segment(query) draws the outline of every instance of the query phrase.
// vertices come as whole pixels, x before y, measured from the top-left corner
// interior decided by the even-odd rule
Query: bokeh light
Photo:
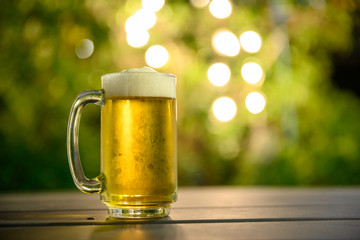
[[[240,44],[238,38],[232,32],[228,31],[224,30],[226,31],[221,31],[216,33],[213,37],[212,42],[214,49],[219,53],[226,56],[235,56],[239,53],[240,49]]]
[[[249,31],[242,33],[240,37],[240,43],[242,48],[247,52],[251,53],[255,53],[259,51],[262,43],[259,34],[253,31]]]
[[[140,30],[138,31],[131,31],[127,33],[126,37],[127,43],[131,46],[136,48],[144,46],[149,40],[150,36],[147,30]]]
[[[88,39],[83,39],[77,44],[75,48],[75,52],[78,58],[83,59],[89,58],[92,54],[94,50],[94,45],[93,41],[92,41]]]
[[[194,7],[199,8],[203,8],[207,6],[210,0],[190,0],[191,3]]]
[[[211,14],[215,17],[221,19],[223,19],[229,17],[232,11],[232,7],[230,2],[227,0],[212,0],[209,5],[209,9]]]
[[[231,98],[227,97],[221,97],[217,99],[213,102],[212,109],[214,115],[216,119],[222,122],[226,122],[231,120],[232,119],[233,119],[236,114],[237,109],[236,104]]]
[[[246,107],[248,111],[254,114],[258,114],[258,113],[262,112],[265,107],[266,103],[265,98],[261,93],[257,92],[252,92],[247,95],[245,102]]]
[[[209,67],[207,74],[209,80],[213,85],[218,86],[224,86],[229,80],[231,76],[231,72],[229,67],[226,64],[222,63],[215,63]]]
[[[155,13],[148,10],[144,8],[140,9],[133,15],[128,18],[125,24],[126,38],[127,42],[130,46],[138,48],[144,46],[149,40],[150,36],[148,30],[148,29],[152,28],[155,24],[157,19]]]
[[[159,68],[163,66],[168,62],[169,58],[169,54],[167,50],[163,46],[159,45],[153,45],[155,46],[151,46],[146,52],[145,57],[146,63],[150,66],[155,68]]]
[[[138,10],[135,14],[129,17],[125,23],[125,30],[126,32],[143,30],[147,30],[153,27],[155,24],[157,20],[156,14],[146,9],[143,8]]]
[[[246,63],[242,66],[241,71],[242,76],[245,81],[251,84],[255,84],[259,82],[262,79],[263,75],[263,71],[260,65],[254,62],[250,62]]]
[[[99,89],[101,74],[148,66],[157,71],[177,75],[178,116],[179,180],[180,186],[261,184],[274,185],[360,185],[360,90],[356,81],[359,52],[359,1],[302,0],[288,1],[242,1],[228,0],[232,8],[230,16],[221,20],[213,16],[209,8],[211,0],[165,1],[163,6],[155,0],[123,1],[107,1],[85,0],[73,4],[69,1],[0,1],[2,21],[0,29],[0,71],[3,77],[0,82],[0,133],[2,144],[3,171],[0,179],[3,192],[38,191],[60,188],[73,189],[72,178],[63,178],[68,169],[64,162],[64,149],[57,147],[66,137],[64,123],[74,98],[85,89]],[[83,115],[81,149],[87,176],[98,176],[98,159],[93,157],[100,155],[98,124],[93,124],[99,114],[96,106],[90,106]],[[213,44],[213,37],[221,30],[231,31],[237,37],[239,53],[231,57],[219,52]],[[215,117],[212,107],[218,97],[228,97],[235,101],[237,109],[234,119],[223,123]],[[156,68],[149,66],[161,56],[148,52],[148,65],[145,52],[153,45],[161,45],[167,49],[163,67]],[[220,87],[228,77],[223,73],[212,81],[210,67],[216,63],[225,63],[230,69],[230,78],[226,84]],[[246,96],[252,92],[262,93],[263,110],[257,114],[251,113],[252,105],[260,105],[249,96],[246,107]],[[243,64],[255,62],[261,67],[261,71],[247,69]],[[341,174],[334,174],[334,166],[343,165]],[[33,169],[39,169],[39,174],[33,175]],[[336,101],[330,100],[336,95]]]
[[[164,6],[165,0],[142,0],[142,7],[149,10],[153,12],[157,12],[158,11]]]
[[[234,158],[239,155],[240,149],[239,142],[234,138],[228,137],[230,138],[225,139],[218,144],[218,150],[221,156],[226,159],[230,159]]]

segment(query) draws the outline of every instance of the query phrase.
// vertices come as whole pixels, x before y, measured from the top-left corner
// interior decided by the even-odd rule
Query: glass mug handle
[[[72,106],[68,122],[67,131],[67,152],[70,169],[74,182],[78,189],[86,193],[96,193],[101,191],[101,183],[96,178],[92,179],[88,179],[84,174],[80,159],[79,148],[78,144],[79,134],[80,121],[82,112],[84,107],[89,103],[93,103],[103,107],[105,101],[104,94],[102,90],[98,91],[92,90],[82,92],[78,97],[77,97]]]

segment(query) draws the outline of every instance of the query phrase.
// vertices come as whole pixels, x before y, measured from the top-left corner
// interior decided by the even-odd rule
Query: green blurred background
[[[1,163],[0,186],[2,191],[18,191],[74,188],[68,165],[66,151],[66,131],[69,112],[73,101],[80,92],[90,89],[100,89],[100,76],[105,73],[121,71],[125,69],[153,65],[144,58],[151,45],[162,45],[170,55],[164,66],[156,67],[157,71],[172,73],[177,76],[178,128],[178,157],[179,185],[349,185],[360,184],[360,75],[360,15],[359,2],[328,0],[258,1],[254,0],[230,1],[231,14],[223,19],[214,17],[206,0],[169,0],[156,13],[156,24],[148,29],[149,39],[135,47],[129,45],[130,30],[125,31],[125,22],[143,6],[141,0],[114,1],[26,0],[2,0],[0,4],[0,142]],[[96,105],[85,108],[80,129],[80,153],[87,177],[96,177],[99,172],[100,138],[100,109]],[[234,57],[221,54],[211,40],[221,28],[230,31],[238,38],[245,31],[256,31],[262,39],[260,51],[253,53],[245,51],[243,44]],[[226,64],[232,72],[229,82],[223,86],[215,86],[208,80],[208,68],[217,61]],[[241,67],[248,62],[256,62],[263,70],[261,81],[255,84],[245,82]],[[214,101],[221,97],[229,97],[236,105],[236,115],[231,113],[235,109],[222,104],[220,109],[230,112],[230,120],[221,122],[217,119]],[[256,114],[251,113],[245,103],[247,95],[254,91],[262,94],[266,102],[265,108]]]

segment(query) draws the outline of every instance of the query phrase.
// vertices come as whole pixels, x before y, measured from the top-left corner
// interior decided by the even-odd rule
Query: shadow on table
[[[110,219],[110,218],[106,220],[106,225],[95,226],[95,227],[89,239],[94,239],[99,240],[104,239],[108,240],[117,239],[129,239],[133,240],[154,239],[171,239],[175,240],[180,239],[184,239],[183,229],[179,225],[167,223],[172,220],[168,217],[159,221],[155,220],[151,221],[125,221]]]

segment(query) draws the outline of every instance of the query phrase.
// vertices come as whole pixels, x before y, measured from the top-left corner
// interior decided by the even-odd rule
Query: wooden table
[[[78,192],[66,192],[7,194],[0,195],[0,239],[34,239],[38,240],[45,239],[49,240],[64,239],[127,239],[131,240],[144,239],[360,239],[360,188],[280,188],[236,187],[194,187],[192,188],[180,188],[178,202],[173,205],[170,217],[157,220],[140,222],[132,221],[124,221],[108,218],[105,206],[101,203],[97,194],[89,195]]]

